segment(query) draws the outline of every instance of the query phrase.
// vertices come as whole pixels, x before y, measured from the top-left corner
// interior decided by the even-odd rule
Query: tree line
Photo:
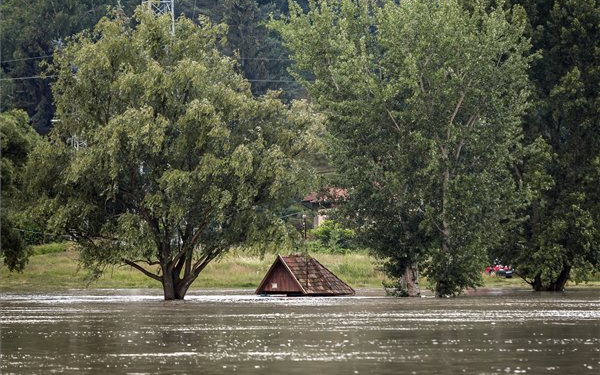
[[[599,152],[600,4],[594,0],[516,1],[423,1],[327,0],[302,2],[204,1],[202,11],[190,8],[178,19],[172,34],[170,20],[128,3],[92,5],[92,9],[67,0],[62,8],[41,0],[35,12],[27,12],[17,0],[3,2],[3,25],[28,25],[3,47],[2,78],[48,75],[46,80],[3,80],[2,106],[2,257],[10,269],[19,270],[26,265],[27,251],[14,223],[27,221],[46,230],[69,235],[78,244],[83,264],[98,276],[108,265],[127,264],[163,284],[165,299],[181,299],[203,268],[233,246],[293,247],[294,234],[282,219],[285,206],[320,186],[335,186],[347,192],[336,206],[338,220],[355,233],[355,239],[385,261],[385,269],[404,295],[419,295],[419,274],[425,274],[437,296],[451,296],[482,283],[481,272],[490,259],[501,258],[536,290],[562,291],[568,280],[585,281],[600,268]],[[310,163],[318,153],[324,153],[336,173],[319,179]],[[31,130],[48,126],[49,117],[57,120],[45,139]],[[285,92],[270,91],[278,81],[295,81]],[[50,55],[45,66],[31,56]]]

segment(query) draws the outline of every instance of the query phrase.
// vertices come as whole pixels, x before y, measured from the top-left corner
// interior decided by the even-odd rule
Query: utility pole
[[[309,273],[309,260],[308,251],[306,245],[307,234],[307,230],[306,215],[304,214],[302,215],[303,223],[303,247],[304,251],[305,269],[305,288],[308,289]]]
[[[149,7],[158,15],[170,14],[172,22],[171,32],[174,36],[175,30],[175,17],[174,6],[175,0],[145,0],[141,2]]]

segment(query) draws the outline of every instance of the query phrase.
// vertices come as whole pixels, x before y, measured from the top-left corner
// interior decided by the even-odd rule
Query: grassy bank
[[[67,244],[52,244],[34,248],[28,264],[23,273],[11,273],[4,267],[0,267],[0,290],[52,290],[88,287],[93,288],[161,288],[159,283],[128,267],[118,267],[107,269],[100,279],[88,284],[86,280],[87,273],[77,263],[77,252]],[[236,252],[231,252],[221,259],[211,262],[194,283],[192,288],[256,288],[277,256],[268,253],[263,257]],[[385,277],[377,268],[377,262],[366,253],[344,254],[319,254],[315,257],[340,278],[353,287],[380,287]]]
[[[32,255],[24,273],[10,273],[4,266],[0,267],[0,291],[16,291],[20,290],[31,291],[56,290],[87,287],[92,288],[161,288],[159,283],[128,267],[117,267],[108,269],[100,279],[91,283],[86,282],[87,272],[79,267],[77,260],[77,253],[70,244],[52,244],[34,247]],[[213,262],[205,269],[193,285],[193,288],[256,288],[275,259],[275,254],[268,254],[263,257],[237,252],[231,252],[221,259]],[[375,259],[364,252],[348,254],[316,254],[315,257],[335,274],[354,288],[369,287],[380,288],[385,277],[379,270],[379,265]],[[506,279],[499,277],[484,276],[485,287],[530,288],[527,284],[519,278]],[[600,274],[591,283],[579,285],[600,287]],[[423,288],[427,288],[427,281],[422,279],[421,284]]]

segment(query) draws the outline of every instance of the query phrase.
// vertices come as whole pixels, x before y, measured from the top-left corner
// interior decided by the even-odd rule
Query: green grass
[[[499,288],[503,287],[508,288],[522,288],[531,289],[530,285],[528,284],[522,279],[516,275],[508,279],[504,277],[484,275],[483,277],[484,283],[484,287],[491,288]],[[581,283],[576,283],[572,281],[567,282],[566,288],[575,288],[598,287],[600,286],[600,274],[595,274],[597,275],[592,276],[589,281]]]
[[[28,265],[22,273],[10,273],[5,266],[0,266],[0,291],[34,291],[75,289],[87,287],[92,288],[162,288],[159,283],[126,266],[107,269],[99,280],[89,283],[87,279],[87,272],[80,267],[77,261],[77,253],[69,243],[34,246]],[[238,251],[232,251],[221,259],[212,262],[200,275],[191,288],[256,288],[268,270],[277,255],[267,254],[263,257]],[[315,255],[316,259],[353,288],[367,287],[380,288],[386,277],[379,270],[379,263],[365,252],[343,254],[332,254],[320,253]],[[509,279],[484,275],[484,287],[493,288],[530,288],[521,278],[515,277]],[[600,287],[600,272],[587,283],[577,284],[570,282],[567,287]],[[427,280],[421,279],[421,286],[424,290],[428,285]]]
[[[68,244],[56,244],[56,246],[46,245],[35,249],[23,273],[11,273],[4,267],[0,267],[0,290],[56,290],[87,287],[94,288],[161,288],[160,283],[145,276],[127,266],[108,268],[99,280],[89,283],[86,271],[80,267],[77,261],[77,252]],[[277,256],[269,253],[263,257],[234,251],[209,264],[194,283],[192,288],[256,288]],[[316,258],[344,281],[353,287],[380,287],[385,277],[378,269],[376,261],[365,252],[354,254],[317,254]]]
[[[67,251],[71,245],[68,243],[52,243],[48,244],[45,244],[32,246],[31,250],[33,255],[41,255],[59,253]]]

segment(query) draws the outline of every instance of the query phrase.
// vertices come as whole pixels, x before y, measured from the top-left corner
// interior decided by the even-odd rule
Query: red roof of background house
[[[348,198],[348,193],[346,189],[340,188],[328,188],[326,191],[314,192],[308,195],[303,198],[303,202],[314,203],[320,203],[334,201],[344,200]]]

